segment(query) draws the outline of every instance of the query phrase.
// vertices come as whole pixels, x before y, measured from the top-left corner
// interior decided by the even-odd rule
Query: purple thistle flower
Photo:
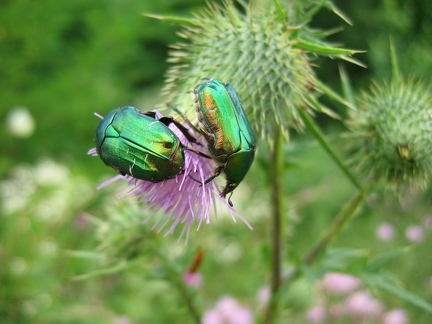
[[[134,178],[128,175],[118,175],[99,185],[98,189],[103,188],[119,180],[126,180],[128,185],[125,189],[119,192],[121,198],[137,197],[139,203],[143,203],[142,211],[150,210],[150,214],[143,221],[144,223],[160,213],[151,229],[158,228],[158,233],[171,222],[166,235],[173,233],[178,224],[184,224],[179,240],[186,234],[186,242],[188,241],[191,225],[197,221],[197,231],[203,223],[210,224],[210,213],[212,205],[216,216],[216,204],[218,200],[227,208],[234,222],[236,222],[235,215],[243,221],[248,228],[252,229],[249,223],[221,196],[221,190],[215,180],[203,186],[195,180],[203,182],[212,176],[216,167],[211,159],[203,157],[189,150],[192,146],[180,130],[172,123],[169,128],[177,135],[184,147],[184,171],[174,178],[155,183]],[[190,125],[185,124],[191,135],[198,140],[200,139]],[[205,153],[205,145],[197,146],[192,149]],[[98,156],[96,149],[92,148],[88,151],[88,155]],[[163,116],[156,111],[156,120]],[[101,115],[95,114],[99,118],[103,119]]]

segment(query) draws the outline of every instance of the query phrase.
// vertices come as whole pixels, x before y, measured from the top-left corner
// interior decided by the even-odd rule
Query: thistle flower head
[[[183,171],[178,174],[174,178],[155,183],[134,178],[128,175],[118,175],[110,179],[98,187],[98,190],[118,180],[127,181],[127,187],[119,193],[121,198],[127,198],[136,197],[139,204],[142,205],[141,212],[149,212],[143,221],[146,222],[151,219],[156,219],[152,228],[160,231],[170,224],[166,235],[173,233],[178,224],[185,224],[178,240],[186,233],[186,243],[188,239],[191,225],[196,222],[198,230],[202,223],[209,224],[212,206],[215,210],[217,201],[226,206],[232,218],[236,222],[235,215],[245,222],[248,227],[250,226],[243,217],[220,196],[221,191],[216,181],[203,185],[204,181],[214,174],[215,166],[212,160],[199,155],[190,149],[192,145],[176,125],[170,124],[170,128],[180,140],[183,146],[184,154],[184,164]],[[199,138],[191,127],[186,124],[184,126],[194,138]],[[98,155],[95,149],[90,149],[88,154],[94,156]],[[198,145],[196,150],[205,149],[203,145]],[[157,111],[156,113],[157,119],[163,117]]]
[[[374,83],[369,91],[363,91],[358,98],[358,109],[351,113],[348,123],[352,131],[351,149],[353,150],[353,163],[360,172],[373,182],[377,182],[384,179],[397,185],[404,183],[411,183],[425,186],[432,176],[432,106],[431,87],[420,81],[394,76],[390,82]]]
[[[279,128],[283,134],[287,135],[289,128],[302,129],[303,125],[297,109],[316,109],[332,113],[316,104],[315,94],[322,90],[312,69],[311,56],[317,54],[340,56],[343,51],[338,51],[317,40],[316,34],[306,26],[304,22],[295,15],[289,15],[289,10],[276,1],[265,1],[265,4],[244,6],[244,13],[230,1],[225,1],[223,7],[211,4],[205,11],[188,20],[183,19],[183,29],[177,34],[187,42],[174,45],[168,61],[173,64],[168,71],[164,90],[170,101],[183,108],[191,120],[195,115],[189,97],[183,95],[190,91],[205,78],[214,78],[231,84],[237,91],[250,121],[257,134],[268,139],[272,139],[275,126]],[[302,17],[306,20],[311,17]]]

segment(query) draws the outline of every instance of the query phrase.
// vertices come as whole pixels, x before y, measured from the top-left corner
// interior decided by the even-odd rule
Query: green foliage
[[[19,161],[34,161],[37,156],[55,156],[73,163],[83,163],[82,153],[92,147],[96,122],[92,115],[95,111],[103,114],[117,107],[134,104],[139,105],[143,90],[153,88],[162,82],[165,70],[167,46],[175,40],[173,28],[165,24],[143,17],[141,13],[156,11],[181,13],[188,12],[202,2],[195,0],[178,2],[168,1],[90,1],[79,0],[68,3],[41,1],[36,4],[30,1],[7,1],[1,4],[0,25],[0,117],[4,118],[8,110],[16,106],[26,106],[36,120],[36,132],[30,141],[11,138],[2,126],[0,132],[3,154],[0,172]],[[150,110],[152,106],[139,108]],[[155,95],[153,90],[149,95]]]
[[[208,15],[190,15],[206,4],[200,0],[123,1],[75,1],[68,3],[23,0],[3,2],[0,6],[0,132],[2,152],[0,159],[0,253],[2,264],[0,271],[0,323],[103,323],[127,320],[133,323],[191,322],[191,307],[203,312],[213,307],[220,297],[231,295],[243,305],[256,311],[256,318],[263,316],[265,305],[255,297],[263,287],[268,286],[273,256],[269,226],[272,212],[269,195],[273,179],[269,171],[273,164],[271,147],[260,142],[254,165],[236,192],[236,207],[254,228],[253,232],[242,224],[233,224],[228,214],[201,226],[199,232],[191,231],[188,246],[177,242],[177,232],[171,236],[152,230],[153,222],[141,223],[147,217],[133,201],[117,202],[116,186],[95,190],[103,174],[114,175],[99,160],[85,155],[92,146],[97,120],[91,114],[96,111],[103,115],[117,106],[134,105],[146,111],[161,101],[159,91],[167,69],[168,44],[176,43],[175,26],[164,22],[186,25],[187,37],[194,38],[199,31],[195,22],[211,23]],[[287,105],[294,109],[302,105],[312,112],[306,134],[293,133],[289,141],[280,145],[281,170],[271,170],[280,177],[282,204],[282,274],[294,276],[282,285],[276,297],[279,311],[276,322],[305,323],[305,313],[319,299],[317,282],[331,270],[361,278],[371,292],[389,309],[404,308],[411,323],[430,323],[432,289],[430,251],[432,241],[430,187],[423,192],[408,188],[397,198],[378,188],[371,190],[361,208],[353,208],[351,217],[332,232],[345,203],[367,180],[353,176],[341,158],[345,141],[340,139],[341,122],[327,117],[344,117],[356,106],[357,90],[373,77],[384,91],[375,90],[375,96],[363,93],[362,105],[379,106],[396,111],[387,95],[408,89],[409,98],[429,103],[427,83],[431,81],[432,53],[432,5],[429,0],[337,1],[263,1],[275,9],[250,21],[235,19],[253,9],[247,4],[235,3],[228,12],[238,32],[256,31],[257,42],[240,42],[241,50],[234,48],[238,39],[227,33],[217,34],[225,22],[211,28],[205,42],[194,47],[180,45],[184,61],[194,67],[191,79],[189,65],[176,68],[182,77],[181,88],[168,88],[170,97],[183,96],[204,77],[221,77],[235,86],[241,84],[240,96],[247,112],[255,109],[255,128],[268,127],[271,118],[280,123],[300,121],[299,114],[276,110]],[[13,137],[6,126],[8,111],[17,106],[26,106],[36,121],[36,132],[27,139]],[[430,133],[413,138],[413,145],[399,146],[399,157],[424,156],[430,163]],[[390,37],[394,45],[402,75],[415,75],[425,80],[425,84],[389,81],[392,70],[389,55]],[[204,251],[203,261],[198,270],[205,284],[199,289],[186,286],[182,276],[189,270],[198,250]],[[343,99],[335,89],[341,84],[336,58],[354,61],[340,44],[368,52],[355,54],[369,69],[354,64],[342,65]],[[381,241],[375,231],[384,222],[391,224],[396,232],[391,240]],[[304,262],[312,249],[327,233],[331,234],[313,261]],[[421,228],[423,236],[414,243],[405,233],[413,223]],[[426,112],[424,123],[430,129],[430,107],[409,104],[421,112]],[[272,23],[277,25],[275,38],[270,41],[272,52],[265,48]],[[239,62],[252,64],[255,73],[235,68]],[[413,115],[400,110],[395,119],[412,120]],[[300,64],[299,74],[277,69]],[[266,55],[275,61],[273,66],[260,66],[260,62]],[[230,48],[210,45],[215,39],[219,42],[229,41]],[[290,79],[285,83],[273,83],[275,75]],[[395,139],[403,133],[395,129],[387,138]],[[270,68],[272,74],[267,88],[263,84]],[[285,48],[275,40],[287,41],[293,47]],[[286,4],[297,4],[294,11],[286,11]],[[344,31],[332,34],[334,27],[342,26]],[[259,96],[260,87],[266,88],[263,98]],[[411,151],[420,142],[422,150]],[[288,52],[302,57],[283,56]],[[369,119],[377,123],[372,112]],[[208,71],[198,67],[210,66]]]

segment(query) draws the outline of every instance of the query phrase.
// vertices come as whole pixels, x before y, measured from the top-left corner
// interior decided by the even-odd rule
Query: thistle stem
[[[282,189],[281,182],[283,170],[282,147],[282,135],[278,130],[274,137],[274,145],[270,163],[271,189],[272,209],[272,227],[271,231],[272,249],[272,266],[271,289],[271,296],[269,304],[265,314],[265,323],[273,323],[274,315],[277,309],[278,298],[277,296],[281,283],[281,265],[282,243]]]
[[[171,266],[169,260],[159,254],[158,254],[164,264],[172,283],[174,284],[177,289],[187,308],[192,318],[194,323],[199,324],[201,323],[201,316],[187,288],[185,283],[182,279],[181,274],[175,269]]]
[[[176,283],[177,289],[178,287],[179,292],[185,303],[189,312],[192,317],[194,322],[198,324],[201,324],[200,315],[188,291],[187,290],[185,283],[184,282],[183,283],[181,278],[177,278]]]
[[[299,109],[298,111],[306,127],[314,136],[318,141],[323,148],[330,156],[355,187],[362,193],[364,191],[363,187],[357,179],[343,162],[330,145],[322,132],[318,126],[314,121],[303,109]]]
[[[321,237],[314,245],[309,251],[303,259],[302,265],[310,265],[322,251],[326,250],[325,249],[334,237],[338,234],[343,227],[351,218],[354,214],[364,197],[362,192],[358,192],[351,200],[340,212],[336,217],[330,227]],[[283,278],[282,283],[284,286],[290,282],[300,274],[300,267],[297,267],[294,269]]]

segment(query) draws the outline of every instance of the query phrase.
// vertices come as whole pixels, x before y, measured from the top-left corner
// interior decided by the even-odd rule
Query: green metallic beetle
[[[222,83],[213,79],[198,85],[194,90],[194,104],[197,111],[201,131],[207,142],[209,150],[213,158],[220,164],[215,170],[214,174],[204,182],[208,183],[216,177],[223,171],[225,174],[227,182],[220,195],[224,197],[233,191],[245,177],[254,159],[256,146],[256,140],[237,94],[233,87],[227,83]],[[228,202],[232,207],[232,203],[229,197]]]
[[[190,142],[195,142],[194,138],[185,127],[170,117],[164,117],[156,119],[156,112],[142,112],[130,106],[116,109],[111,112],[102,120],[97,129],[96,136],[96,151],[104,163],[123,175],[128,175],[135,178],[152,182],[158,182],[173,178],[183,170],[184,164],[184,147],[178,138],[167,125],[174,123]]]

